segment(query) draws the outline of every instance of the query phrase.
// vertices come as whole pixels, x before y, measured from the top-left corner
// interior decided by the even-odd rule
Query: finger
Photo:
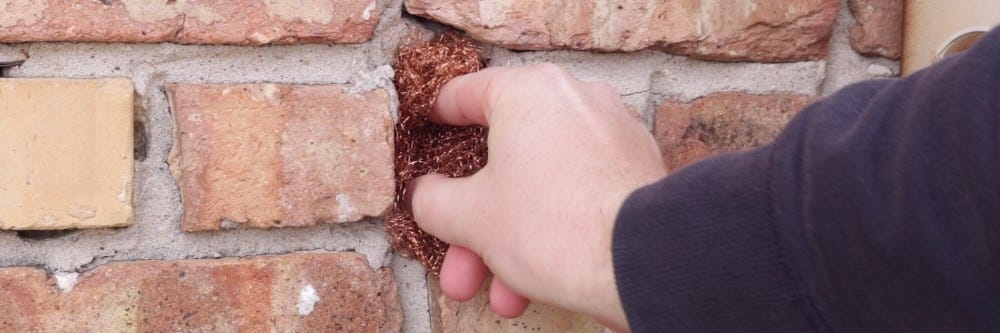
[[[479,292],[488,273],[488,269],[481,258],[473,252],[461,246],[451,245],[448,250],[441,268],[439,279],[442,291],[446,296],[459,301],[466,301],[473,298]]]
[[[430,119],[439,123],[457,126],[474,125],[488,126],[491,113],[502,95],[514,91],[529,93],[537,93],[537,89],[524,88],[533,85],[550,85],[567,82],[573,78],[564,70],[556,65],[548,64],[539,64],[525,67],[504,67],[490,68],[453,78],[442,87],[436,100],[435,107],[430,115]],[[517,96],[516,98],[532,99],[528,96]]]
[[[491,283],[489,294],[490,300],[490,305],[492,310],[499,315],[506,318],[515,318],[520,316],[526,309],[530,303],[528,299],[521,296],[511,289],[497,277],[494,277]]]
[[[486,109],[491,106],[488,100],[489,91],[497,84],[493,81],[499,80],[507,75],[511,69],[507,68],[489,68],[477,72],[459,76],[451,79],[440,89],[434,108],[429,117],[436,122],[455,126],[478,125],[487,126]]]
[[[450,244],[467,245],[471,242],[471,237],[475,232],[475,225],[467,224],[468,217],[472,216],[470,210],[476,206],[474,202],[475,192],[468,190],[469,184],[469,178],[451,178],[438,174],[429,174],[416,178],[410,182],[406,191],[406,200],[405,204],[409,205],[415,221],[420,228]]]

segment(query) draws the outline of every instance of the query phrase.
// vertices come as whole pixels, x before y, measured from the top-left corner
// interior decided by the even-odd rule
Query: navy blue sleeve
[[[620,210],[614,232],[612,250],[618,289],[632,329],[637,332],[737,331],[742,332],[1000,332],[1000,32],[996,29],[973,49],[903,79],[862,82],[805,108],[772,144],[748,151],[720,155],[693,165],[631,194]]]

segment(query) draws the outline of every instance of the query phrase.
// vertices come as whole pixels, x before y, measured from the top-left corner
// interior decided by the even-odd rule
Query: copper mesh
[[[395,131],[396,203],[385,223],[393,246],[402,255],[417,258],[430,273],[438,274],[448,245],[418,228],[411,213],[403,204],[407,184],[416,177],[430,173],[436,173],[454,177],[463,177],[471,175],[483,167],[487,162],[486,129],[478,126],[462,127],[443,126],[429,122],[426,117],[434,104],[438,93],[443,84],[453,77],[477,71],[485,66],[485,59],[481,51],[469,40],[454,33],[445,33],[437,38],[420,44],[405,46],[398,50],[394,60],[395,76],[393,80],[399,95],[399,119]]]

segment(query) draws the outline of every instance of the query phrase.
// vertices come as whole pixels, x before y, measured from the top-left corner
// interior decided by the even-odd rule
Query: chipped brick
[[[851,28],[850,37],[852,47],[859,53],[872,56],[879,56],[894,59],[899,59],[901,55],[903,20],[903,0],[849,0],[848,5],[856,20],[856,24]]]

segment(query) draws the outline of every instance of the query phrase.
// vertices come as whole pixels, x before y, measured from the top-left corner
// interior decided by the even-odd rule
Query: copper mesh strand
[[[399,118],[395,132],[396,204],[386,220],[386,227],[393,247],[401,254],[419,260],[430,273],[439,273],[448,244],[420,229],[416,224],[411,213],[403,204],[407,184],[416,177],[430,173],[436,173],[454,177],[465,177],[473,174],[484,166],[487,160],[486,129],[478,126],[464,127],[443,126],[429,122],[426,117],[435,103],[440,88],[453,77],[481,70],[485,65],[485,59],[481,51],[469,40],[454,33],[446,33],[430,41],[400,48],[394,59],[394,83],[399,95]]]

